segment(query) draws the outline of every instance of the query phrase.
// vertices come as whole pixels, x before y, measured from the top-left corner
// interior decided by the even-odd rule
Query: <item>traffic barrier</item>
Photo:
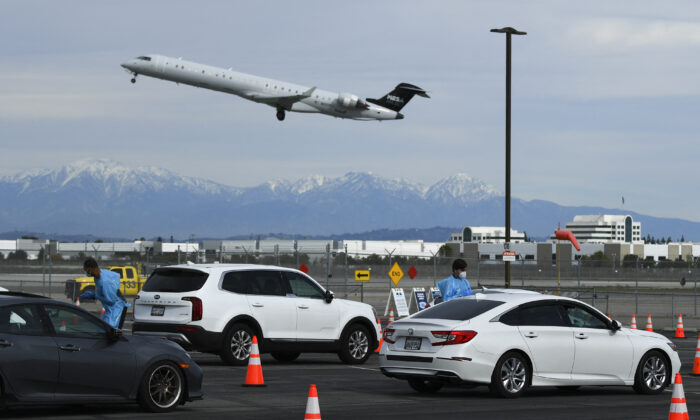
[[[651,314],[648,314],[648,316],[645,331],[653,332],[653,326],[652,321]]]
[[[245,383],[241,386],[266,386],[264,383],[263,375],[258,346],[257,336],[253,336],[249,358],[246,378]]]
[[[680,373],[676,373],[672,395],[669,416],[669,420],[689,420],[689,416]]]
[[[379,318],[377,318],[377,322],[380,328],[380,336],[377,348],[375,349],[374,353],[379,353],[383,344],[383,330],[381,324],[381,322]]]
[[[699,335],[697,344],[696,345],[696,351],[693,370],[693,375],[700,375],[700,335]]]
[[[388,324],[386,325],[388,325],[394,322],[394,311],[393,306],[390,310]]]
[[[308,395],[306,410],[304,418],[305,420],[309,419],[317,420],[321,420],[321,416],[318,398],[317,390],[315,384],[311,384]]]
[[[679,314],[677,324],[675,336],[675,338],[685,338],[683,323],[682,314]]]
[[[631,322],[630,329],[636,330],[637,329],[637,325],[636,318],[635,314],[633,312]]]
[[[78,307],[82,306],[80,304],[80,299],[78,296],[76,299],[76,306]]]

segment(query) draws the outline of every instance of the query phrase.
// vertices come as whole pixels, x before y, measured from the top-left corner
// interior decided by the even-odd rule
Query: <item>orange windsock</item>
[[[555,231],[556,239],[561,240],[569,240],[573,245],[576,249],[578,251],[580,251],[580,247],[578,243],[574,234],[570,231],[561,229],[558,229]]]
[[[306,410],[304,418],[305,420],[310,419],[317,420],[321,420],[321,416],[318,398],[317,390],[315,384],[311,384],[308,395]]]
[[[677,324],[675,336],[675,338],[685,338],[683,323],[682,314],[679,314]]]
[[[263,375],[258,346],[257,338],[255,335],[252,340],[248,366],[246,378],[245,382],[242,386],[265,386],[264,382]]]
[[[648,314],[648,316],[645,330],[651,332],[653,332],[653,327],[651,315],[652,314]]]
[[[637,325],[636,318],[635,314],[633,312],[631,322],[630,329],[634,329],[635,331],[637,329]]]
[[[689,420],[689,416],[680,373],[676,373],[673,389],[670,408],[669,415],[669,420]]]

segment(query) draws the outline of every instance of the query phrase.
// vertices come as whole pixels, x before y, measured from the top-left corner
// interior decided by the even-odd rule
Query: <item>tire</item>
[[[272,352],[271,355],[273,358],[280,362],[286,363],[291,362],[295,360],[299,357],[301,353],[299,352]]]
[[[641,358],[635,374],[634,390],[641,394],[658,394],[664,391],[670,382],[671,376],[671,366],[664,354],[657,350],[652,350],[647,353]]]
[[[444,384],[440,382],[433,381],[422,379],[412,378],[408,379],[408,383],[411,388],[421,393],[434,393],[442,388]]]
[[[141,381],[138,393],[138,399],[139,403],[144,410],[161,413],[174,410],[180,403],[183,399],[186,392],[184,378],[178,366],[171,362],[167,361],[162,361],[153,365],[147,369]]]
[[[525,393],[531,382],[532,371],[528,361],[521,353],[513,351],[504,354],[497,362],[493,372],[489,388],[494,395],[506,398],[516,398]]]
[[[359,324],[352,324],[346,331],[341,339],[341,348],[338,354],[341,360],[348,364],[362,364],[367,361],[372,352],[371,341],[367,328]]]
[[[236,323],[230,327],[224,337],[220,354],[220,358],[226,363],[230,365],[239,366],[247,366],[252,344],[252,339],[255,334],[253,330],[246,324]]]

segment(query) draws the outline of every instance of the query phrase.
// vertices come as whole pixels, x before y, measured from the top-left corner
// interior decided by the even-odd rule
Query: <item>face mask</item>
[[[459,277],[461,279],[466,279],[467,275],[466,277],[466,272],[460,272]]]

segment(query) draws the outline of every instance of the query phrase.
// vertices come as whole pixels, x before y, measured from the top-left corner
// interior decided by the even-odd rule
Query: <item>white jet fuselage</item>
[[[401,113],[378,105],[366,102],[352,94],[334,92],[258,76],[238,72],[231,70],[165,56],[152,54],[122,64],[122,66],[135,75],[143,75],[202,88],[233,94],[252,101],[269,105],[278,109],[278,119],[281,112],[288,111],[307,113],[320,113],[340,118],[360,120],[392,120],[404,118]]]

